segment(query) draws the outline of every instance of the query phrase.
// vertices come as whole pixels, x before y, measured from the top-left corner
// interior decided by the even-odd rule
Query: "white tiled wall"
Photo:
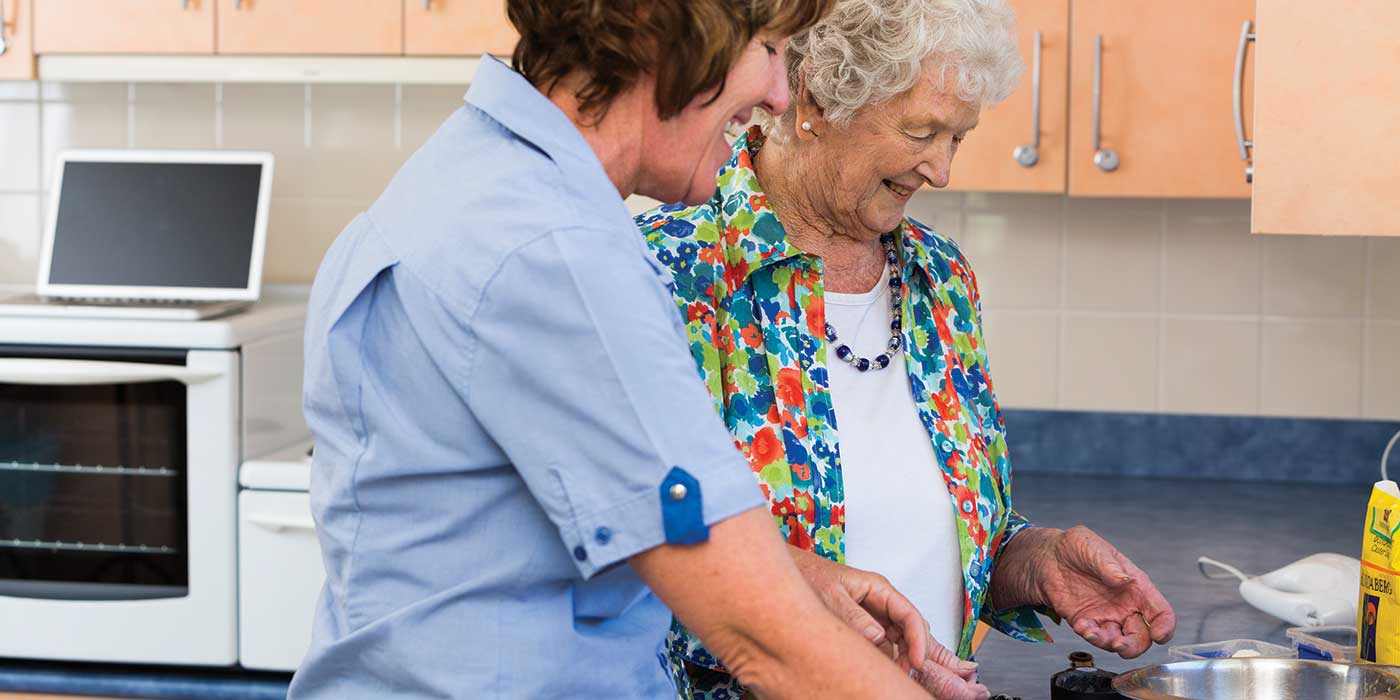
[[[1250,236],[1246,201],[1086,199],[1039,195],[925,192],[911,203],[910,214],[956,239],[979,275],[994,379],[1004,405],[1011,407],[1400,419],[1400,239]],[[402,162],[462,100],[460,87],[326,85],[0,84],[0,283],[32,282],[52,159],[64,147],[211,147],[268,149],[278,156],[267,258],[267,280],[308,282],[331,239],[377,194]]]
[[[911,213],[955,238],[978,274],[994,381],[1004,406],[1213,414],[1400,419],[1400,238],[1335,238],[1250,235],[1248,201],[1113,199],[942,192],[923,194],[911,204]]]

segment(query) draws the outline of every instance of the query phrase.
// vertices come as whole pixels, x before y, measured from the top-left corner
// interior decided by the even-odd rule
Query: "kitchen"
[[[1396,159],[1400,71],[1366,57],[1395,53],[1394,38],[1379,35],[1393,9],[1376,2],[1309,10],[1267,0],[1190,4],[1068,0],[1015,4],[1025,75],[1007,102],[987,110],[957,158],[949,188],[916,192],[907,213],[955,240],[977,272],[989,349],[1015,464],[1017,509],[1045,525],[1089,524],[1142,566],[1179,610],[1176,646],[1244,638],[1289,646],[1285,623],[1244,603],[1235,586],[1205,580],[1196,569],[1197,556],[1218,558],[1253,574],[1275,570],[1318,551],[1355,556],[1369,489],[1400,416],[1400,230],[1382,209],[1400,182]],[[32,293],[56,199],[55,170],[65,149],[234,149],[273,153],[262,271],[264,300],[254,312],[201,324],[169,340],[120,321],[2,322],[7,346],[212,348],[240,356],[242,383],[219,389],[228,431],[217,506],[222,520],[218,651],[196,659],[193,641],[163,635],[148,658],[126,658],[121,642],[96,639],[149,623],[130,601],[99,630],[71,629],[48,643],[30,625],[55,626],[40,612],[0,616],[0,690],[123,697],[122,681],[149,697],[275,697],[309,632],[319,559],[305,509],[307,429],[297,422],[296,309],[333,238],[380,194],[396,171],[458,106],[483,54],[508,55],[514,37],[498,2],[364,0],[334,9],[257,0],[132,1],[120,10],[80,0],[0,0],[8,46],[0,62],[0,198],[0,283]],[[995,692],[1039,698],[1071,650],[1098,651],[1053,625],[1054,645],[1027,645],[990,633],[977,653],[982,680]],[[1165,645],[1134,661],[1095,654],[1104,667],[1120,671],[1169,660]],[[209,632],[205,617],[186,617],[192,640]],[[169,690],[155,679],[197,684]]]

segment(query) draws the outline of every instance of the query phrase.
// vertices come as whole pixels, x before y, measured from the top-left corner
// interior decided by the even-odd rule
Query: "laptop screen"
[[[241,289],[249,287],[263,165],[255,163],[103,162],[69,160],[64,165],[54,224],[48,283],[56,285]]]

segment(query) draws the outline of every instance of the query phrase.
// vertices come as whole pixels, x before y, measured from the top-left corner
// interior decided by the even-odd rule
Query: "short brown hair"
[[[577,93],[583,113],[602,117],[614,99],[647,73],[655,75],[657,112],[662,119],[673,117],[700,95],[723,88],[726,76],[745,47],[758,32],[767,30],[786,37],[809,28],[831,9],[836,0],[507,0],[508,17],[521,36],[513,54],[514,67],[536,87],[547,92],[577,70],[585,77]]]

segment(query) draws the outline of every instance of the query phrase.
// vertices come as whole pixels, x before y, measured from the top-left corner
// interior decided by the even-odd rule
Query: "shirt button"
[[[610,529],[606,527],[599,527],[595,532],[595,541],[600,545],[606,545],[611,541],[612,533]]]
[[[677,483],[670,487],[669,494],[673,500],[679,501],[684,500],[688,493],[688,490],[684,484]]]
[[[576,546],[573,551],[573,554],[576,560],[581,561],[585,561],[587,558],[587,553],[585,549],[581,546]]]

